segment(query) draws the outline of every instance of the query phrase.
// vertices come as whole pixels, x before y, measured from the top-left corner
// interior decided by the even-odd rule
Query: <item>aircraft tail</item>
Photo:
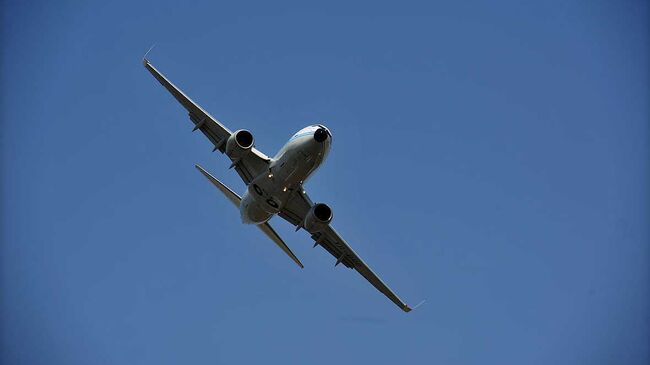
[[[241,197],[236,193],[220,181],[214,177],[200,166],[199,165],[195,165],[196,168],[214,185],[238,208],[240,207]]]
[[[265,234],[297,264],[302,268],[304,268],[303,264],[300,261],[281,238],[270,225],[268,222],[256,226]],[[238,208],[240,207],[241,197],[231,189],[214,177],[199,165],[194,166],[215,186]]]

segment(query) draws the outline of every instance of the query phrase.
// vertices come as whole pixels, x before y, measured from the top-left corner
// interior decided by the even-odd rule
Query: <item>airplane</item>
[[[143,61],[144,66],[169,92],[187,111],[194,126],[193,131],[201,131],[213,144],[213,152],[218,151],[226,155],[231,161],[230,169],[234,168],[247,186],[246,191],[240,196],[209,173],[199,165],[194,166],[239,209],[242,223],[256,225],[301,268],[305,267],[267,221],[276,214],[296,227],[296,231],[302,229],[308,232],[315,242],[313,247],[320,246],[336,258],[335,266],[342,264],[348,268],[355,269],[377,289],[406,313],[412,309],[400,299],[368,266],[330,224],[333,217],[332,209],[325,203],[314,203],[305,191],[303,185],[322,163],[328,155],[332,142],[332,134],[328,128],[321,124],[310,125],[295,133],[272,159],[255,148],[253,133],[245,129],[240,129],[233,132],[194,102],[152,65],[145,54]]]

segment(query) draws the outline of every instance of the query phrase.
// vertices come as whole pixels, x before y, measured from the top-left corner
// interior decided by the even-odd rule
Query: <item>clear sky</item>
[[[420,4],[341,3],[312,7],[303,3],[189,1],[108,1],[94,2],[2,1],[1,109],[2,203],[0,362],[4,364],[399,364],[648,364],[650,360],[650,163],[650,34],[648,1],[431,2]],[[427,304],[406,315],[355,272],[335,265],[335,259],[280,219],[270,221],[306,266],[302,271],[255,228],[240,224],[238,211],[192,167],[199,163],[240,193],[245,186],[201,134],[192,132],[186,113],[140,64],[143,53],[155,42],[151,62],[230,129],[248,128],[255,134],[258,148],[272,156],[295,131],[322,120],[335,135],[330,157],[306,186],[313,199],[333,206],[335,227],[383,279],[411,306],[426,298]]]

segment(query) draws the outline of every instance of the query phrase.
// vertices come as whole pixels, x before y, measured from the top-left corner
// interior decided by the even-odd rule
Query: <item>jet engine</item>
[[[318,203],[311,207],[305,218],[304,224],[304,228],[309,232],[315,233],[321,231],[328,226],[332,219],[333,215],[331,208],[327,205],[323,203]]]
[[[231,159],[235,160],[240,158],[251,150],[254,145],[254,138],[251,132],[247,130],[242,129],[233,133],[228,139],[226,143],[226,148],[225,152]]]

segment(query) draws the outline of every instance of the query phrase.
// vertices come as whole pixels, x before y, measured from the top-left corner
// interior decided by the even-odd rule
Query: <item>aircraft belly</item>
[[[255,199],[247,190],[244,195],[240,204],[240,211],[242,222],[246,224],[259,224],[263,223],[267,221],[272,217],[274,213],[268,211],[262,208],[264,206],[258,202],[258,199]]]
[[[282,153],[277,156],[271,165],[269,171],[257,176],[249,185],[245,195],[250,201],[249,205],[244,208],[244,199],[242,203],[242,219],[254,223],[261,223],[267,221],[272,215],[277,214],[295,189],[300,189],[301,185],[318,166],[322,160],[322,153],[315,149],[315,145],[307,141],[294,141],[283,149]]]

